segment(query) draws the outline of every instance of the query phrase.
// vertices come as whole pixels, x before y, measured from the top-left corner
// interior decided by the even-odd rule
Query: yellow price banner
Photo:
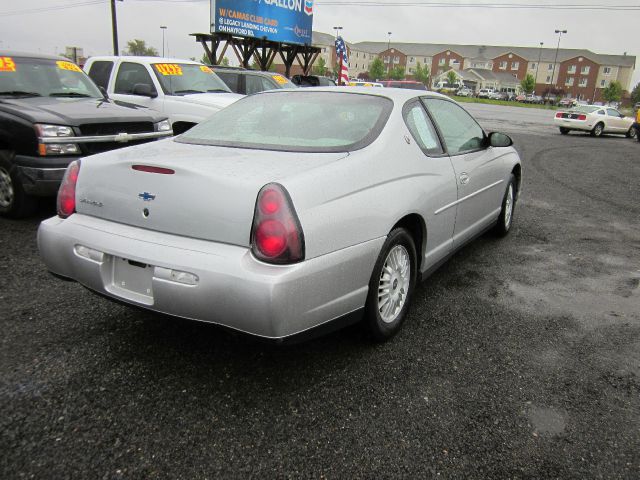
[[[183,74],[182,68],[177,64],[154,64],[157,71],[161,74],[165,76],[182,76]]]
[[[77,72],[81,72],[82,70],[75,64],[71,62],[65,61],[57,61],[56,63],[58,67],[59,68],[63,70],[73,71]]]
[[[200,70],[205,73],[212,74],[213,74],[213,70],[210,67],[202,65],[201,67],[200,65]]]
[[[289,81],[286,77],[285,77],[281,75],[274,75],[273,78],[277,83],[282,85],[290,82]]]
[[[12,58],[10,57],[0,57],[0,72],[2,71],[11,72],[15,72],[16,70],[16,65]]]

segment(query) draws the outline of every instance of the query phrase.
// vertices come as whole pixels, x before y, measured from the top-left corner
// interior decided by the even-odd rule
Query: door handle
[[[464,172],[459,175],[460,184],[464,185],[468,184],[470,179],[469,175],[465,172]]]

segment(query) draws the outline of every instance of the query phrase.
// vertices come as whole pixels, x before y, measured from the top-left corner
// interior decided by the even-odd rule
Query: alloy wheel
[[[411,263],[409,253],[403,245],[395,245],[389,252],[385,260],[379,280],[378,293],[378,301],[377,306],[381,319],[386,323],[391,323],[396,320],[405,305],[410,286],[411,272]]]

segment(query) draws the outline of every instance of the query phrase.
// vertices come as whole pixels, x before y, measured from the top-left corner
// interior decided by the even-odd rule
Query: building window
[[[410,74],[414,73],[414,69],[413,68],[409,68],[409,73],[412,73]]]
[[[546,79],[546,84],[550,84],[551,82],[551,76],[547,76]]]
[[[440,58],[439,61],[439,63],[438,63],[440,66],[445,65],[446,59],[444,58]]]
[[[604,69],[603,73],[606,75],[610,75],[611,73],[611,67],[604,67]]]
[[[581,74],[584,75],[588,75],[590,72],[590,66],[582,66],[581,69]]]
[[[512,62],[511,69],[514,70],[518,70],[519,68],[519,62]]]
[[[425,64],[429,61],[427,60],[429,59],[425,58],[423,59]]]
[[[389,56],[385,56],[384,59],[384,63],[388,63],[390,62],[390,58]]]
[[[531,63],[530,68],[530,70],[536,70],[537,64],[538,63]]]
[[[499,64],[499,69],[503,70],[507,68],[507,62],[505,61],[501,61]]]
[[[587,87],[588,83],[588,79],[586,78],[581,78],[579,84],[580,87]]]
[[[554,65],[552,64],[548,64],[548,71],[552,71],[554,67]]]
[[[575,74],[576,72],[576,66],[574,65],[570,65],[567,72],[570,74]]]
[[[414,57],[410,57],[410,63],[414,63],[415,62],[415,58]]]
[[[601,80],[600,84],[602,88],[606,87],[606,80]]]
[[[565,82],[565,85],[568,86],[573,86],[574,84],[574,77],[568,77]]]
[[[394,62],[395,64],[399,64],[400,62],[400,58],[399,56],[395,56],[394,58]]]

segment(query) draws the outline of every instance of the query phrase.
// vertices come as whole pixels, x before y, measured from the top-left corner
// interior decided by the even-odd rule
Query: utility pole
[[[388,72],[389,75],[391,71],[392,61],[393,60],[391,56],[390,47],[390,40],[392,33],[393,32],[388,32],[388,47],[387,49],[389,61]]]
[[[114,55],[119,56],[118,36],[117,29],[117,24],[116,9],[115,0],[110,0],[111,6],[112,27],[113,45]],[[122,1],[124,0],[117,0]]]
[[[534,86],[534,95],[535,93],[535,85],[537,85],[538,79],[538,75],[539,67],[541,60],[541,51],[544,44],[544,42],[540,42],[539,57],[538,62],[536,68],[536,76]]]
[[[165,55],[165,31],[167,28],[167,26],[160,26],[160,28],[162,31],[162,56],[164,59]]]
[[[557,60],[559,50],[560,42],[562,34],[567,34],[567,30],[555,30],[555,34],[559,34],[556,52],[554,62],[552,76],[552,84],[554,85],[556,92],[557,90],[557,81],[554,79]]]

